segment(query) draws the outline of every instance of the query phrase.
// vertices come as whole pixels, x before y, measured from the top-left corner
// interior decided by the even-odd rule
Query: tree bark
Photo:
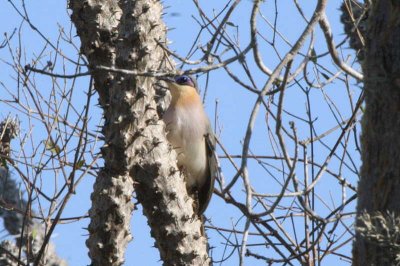
[[[164,125],[159,119],[155,97],[154,80],[149,74],[156,72],[171,72],[172,68],[167,63],[169,61],[162,48],[157,45],[157,41],[166,43],[166,29],[161,19],[162,9],[160,1],[148,0],[127,1],[105,0],[69,0],[72,11],[72,18],[81,41],[81,51],[87,58],[104,113],[104,125],[102,131],[105,138],[105,144],[101,151],[106,165],[98,173],[92,196],[92,206],[89,213],[91,218],[87,243],[92,265],[121,265],[124,261],[124,254],[127,243],[131,240],[129,225],[133,206],[131,198],[135,184],[136,193],[147,217],[164,265],[203,265],[211,263],[206,250],[206,239],[201,234],[201,221],[193,214],[192,199],[188,197],[183,179],[176,166],[176,155],[166,140]],[[149,75],[127,75],[117,69],[133,70],[142,73],[147,72]],[[118,71],[107,71],[99,69],[101,66],[116,69]]]
[[[353,248],[353,265],[398,265],[400,261],[400,242],[398,238],[400,215],[400,90],[400,2],[388,0],[372,1],[369,12],[369,18],[367,24],[365,59],[363,63],[364,78],[365,110],[363,121],[362,146],[362,160],[361,177],[359,182],[356,230],[356,238]]]

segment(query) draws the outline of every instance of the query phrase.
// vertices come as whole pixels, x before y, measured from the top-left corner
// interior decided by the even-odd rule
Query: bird
[[[177,154],[177,165],[185,177],[187,193],[195,200],[194,211],[200,216],[204,213],[210,201],[214,187],[214,183],[218,170],[218,166],[217,157],[215,153],[215,138],[207,115],[198,92],[197,82],[193,77],[185,75],[181,75],[173,77],[165,77],[159,78],[167,83],[167,87],[171,95],[171,101],[169,106],[163,116],[163,120],[166,126],[167,138]]]

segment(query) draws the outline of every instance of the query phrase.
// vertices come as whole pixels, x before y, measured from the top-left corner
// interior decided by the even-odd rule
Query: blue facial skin
[[[175,82],[180,85],[188,85],[194,87],[194,83],[193,82],[189,76],[183,75],[184,76],[179,76],[175,78]]]

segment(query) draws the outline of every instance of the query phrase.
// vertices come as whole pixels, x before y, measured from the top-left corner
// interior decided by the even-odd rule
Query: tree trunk
[[[87,243],[92,261],[92,265],[121,265],[124,260],[125,247],[131,238],[129,227],[133,206],[131,199],[135,183],[136,193],[147,217],[164,265],[200,265],[209,264],[210,260],[207,254],[205,237],[201,235],[201,222],[193,213],[192,200],[188,197],[183,179],[176,167],[176,155],[166,140],[164,126],[157,113],[157,104],[155,100],[154,79],[150,77],[152,72],[172,72],[172,67],[167,66],[169,61],[162,48],[157,45],[157,41],[166,43],[166,30],[161,18],[162,8],[159,1],[149,0],[126,1],[104,0],[69,0],[72,11],[72,18],[81,41],[81,50],[88,60],[100,99],[100,104],[104,112],[104,124],[102,132],[105,138],[105,144],[101,151],[106,164],[99,172],[95,183],[90,214],[89,236]],[[121,69],[134,70],[142,75],[126,74]],[[111,68],[115,71],[105,71],[104,67]]]
[[[363,67],[365,81],[365,111],[363,119],[362,148],[362,159],[361,178],[359,182],[356,230],[356,240],[353,247],[353,265],[398,265],[400,261],[400,243],[399,239],[400,219],[400,87],[400,1],[377,0],[372,2],[369,12],[368,25],[366,39],[366,52]]]

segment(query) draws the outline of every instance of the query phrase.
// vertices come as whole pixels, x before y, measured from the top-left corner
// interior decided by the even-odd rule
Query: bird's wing
[[[209,174],[206,182],[203,186],[199,192],[199,214],[202,214],[206,209],[209,203],[213,193],[214,187],[214,183],[219,174],[219,168],[218,157],[215,150],[215,146],[216,142],[215,137],[211,130],[205,137],[205,142],[208,160],[208,164]]]

